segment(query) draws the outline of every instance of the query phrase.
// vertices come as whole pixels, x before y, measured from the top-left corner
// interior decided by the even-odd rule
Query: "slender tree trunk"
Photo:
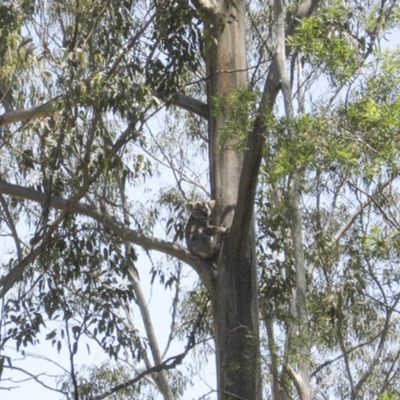
[[[288,396],[282,383],[282,378],[281,374],[279,370],[279,360],[277,352],[277,348],[275,340],[274,329],[274,323],[270,316],[268,312],[264,309],[263,312],[263,317],[267,334],[267,338],[270,356],[270,367],[269,367],[272,377],[271,381],[272,397],[273,400],[287,400]]]
[[[218,378],[218,399],[261,399],[261,385],[259,359],[259,346],[257,290],[256,275],[254,221],[239,244],[235,238],[242,237],[237,231],[239,227],[232,228],[224,243],[218,264],[216,291],[213,302],[215,337]],[[208,97],[210,108],[209,133],[210,165],[210,174],[212,198],[216,200],[216,212],[214,223],[230,227],[236,210],[243,161],[243,148],[234,132],[225,133],[223,130],[229,117],[230,98],[239,89],[246,88],[247,82],[245,40],[245,1],[236,1],[237,8],[232,7],[226,8],[226,0],[214,1],[214,8],[207,21],[207,32],[210,36],[207,54]],[[223,110],[217,113],[215,107],[215,101],[224,103]],[[248,201],[255,202],[251,197]]]
[[[290,191],[291,213],[291,232],[293,244],[295,268],[296,270],[296,286],[293,297],[292,312],[293,320],[290,331],[292,346],[291,352],[296,351],[296,354],[288,359],[293,359],[293,364],[297,363],[298,367],[298,371],[293,376],[298,393],[301,400],[311,400],[311,389],[309,368],[310,352],[310,345],[309,340],[310,336],[307,309],[306,306],[306,294],[307,290],[306,275],[305,258],[303,246],[302,227],[302,217],[300,207],[300,199],[301,195],[300,190],[300,174],[297,172],[293,178],[292,186]]]
[[[129,278],[133,288],[138,306],[141,314],[149,345],[153,358],[154,365],[162,365],[162,358],[157,339],[146,300],[142,290],[137,272],[133,265],[129,269]],[[172,392],[169,382],[167,373],[164,369],[159,372],[152,374],[154,381],[163,397],[164,400],[175,400],[175,397]],[[130,215],[128,212],[128,204],[124,185],[119,174],[115,174],[115,179],[118,185],[123,207],[124,223],[129,226],[130,220]],[[125,242],[125,255],[127,260],[130,260],[130,251],[132,246],[130,242]],[[152,365],[146,365],[149,369]]]
[[[293,364],[297,364],[298,368],[297,374],[292,368],[291,363],[287,366],[295,383],[299,396],[301,400],[311,400],[311,392],[309,368],[310,349],[309,340],[308,321],[306,305],[306,293],[307,289],[306,278],[305,258],[303,245],[302,222],[302,216],[300,206],[302,173],[296,170],[291,177],[291,186],[289,191],[290,217],[290,226],[293,245],[295,270],[296,270],[296,287],[293,294],[292,313],[293,321],[288,332],[291,348],[289,348],[289,362],[293,360]],[[289,129],[292,129],[290,125],[294,118],[294,113],[292,99],[292,94],[286,59],[286,36],[285,23],[286,17],[283,6],[282,0],[275,0],[275,12],[277,45],[276,60],[281,81],[285,112],[289,123]],[[299,9],[308,10],[312,10],[312,1],[302,2],[302,4]]]

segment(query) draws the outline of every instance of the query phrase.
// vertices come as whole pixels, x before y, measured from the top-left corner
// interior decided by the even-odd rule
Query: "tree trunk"
[[[261,390],[257,293],[256,273],[254,220],[243,237],[238,227],[232,226],[223,246],[218,264],[216,291],[213,296],[214,323],[217,365],[218,399],[261,399]],[[238,199],[239,185],[243,163],[243,151],[239,148],[240,140],[233,132],[225,133],[223,129],[230,116],[230,98],[239,89],[246,88],[247,82],[245,40],[245,1],[236,1],[237,8],[225,8],[226,1],[220,0],[214,3],[214,9],[209,14],[207,22],[207,32],[210,36],[207,54],[208,97],[210,108],[209,133],[211,197],[216,200],[216,213],[213,223],[231,226],[234,216]],[[224,101],[224,110],[217,113],[215,109],[216,99]],[[254,199],[250,197],[249,202],[254,203]]]

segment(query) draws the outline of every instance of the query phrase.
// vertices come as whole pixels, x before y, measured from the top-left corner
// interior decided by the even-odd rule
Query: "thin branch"
[[[348,378],[350,385],[350,390],[353,396],[354,390],[354,382],[352,374],[348,354],[349,356],[349,353],[346,349],[342,332],[342,317],[339,317],[337,324],[337,334],[339,345],[340,348],[344,359],[345,367]]]
[[[134,37],[130,39],[128,43],[124,46],[124,50],[115,60],[113,64],[109,70],[106,75],[106,80],[108,80],[115,72],[120,64],[123,60],[126,54],[130,53],[137,40],[142,37],[145,31],[155,18],[158,14],[157,8],[149,18],[136,33]],[[153,3],[148,11],[149,15],[152,10],[157,6]],[[158,7],[161,7],[166,0],[162,0]],[[145,19],[146,17],[142,18]]]
[[[20,242],[17,230],[7,204],[3,195],[1,193],[0,196],[0,202],[4,210],[4,213],[6,217],[6,222],[11,231],[11,234],[14,240],[17,252],[18,260],[19,261],[23,260],[22,259],[22,251]]]
[[[87,44],[92,37],[94,33],[96,26],[97,26],[100,19],[104,14],[106,10],[109,5],[110,1],[108,0],[107,0],[95,19],[92,21],[92,25],[86,37],[83,42],[82,47],[83,48],[85,48]]]
[[[135,371],[135,373],[140,374],[143,370],[144,369],[140,369],[137,363],[133,363],[128,360],[118,356],[118,360],[119,360],[127,365]],[[91,339],[102,349],[106,351],[108,350],[104,348],[104,343],[100,340],[98,336],[94,336],[91,331],[85,331],[85,334]],[[154,381],[152,376],[148,375],[144,377],[147,381],[156,387],[157,386],[155,382]],[[118,318],[122,318],[117,313],[113,313],[114,315],[118,315]],[[126,326],[125,322],[124,325]],[[119,321],[122,322],[124,321]],[[146,362],[145,363],[147,366]]]
[[[374,204],[381,214],[386,221],[391,225],[398,231],[400,230],[400,225],[396,220],[396,218],[390,218],[387,213],[383,210],[382,205],[374,198],[376,197],[371,197],[371,199]],[[370,197],[369,193],[359,187],[351,182],[349,182],[349,186],[351,186],[363,194]],[[393,180],[397,177],[393,176],[392,180]]]
[[[381,192],[394,180],[394,176],[393,178],[388,179],[383,183],[376,188],[371,195],[368,195],[368,199],[361,204],[336,233],[330,243],[331,246],[338,242],[340,238],[344,235],[358,217],[371,203],[375,201],[374,197]]]
[[[345,352],[346,356],[350,354],[358,349],[368,345],[372,343],[376,340],[382,336],[383,330],[382,330],[370,339],[365,342],[356,345],[350,349],[346,350]],[[319,365],[311,374],[311,377],[315,377],[317,373],[321,371],[322,369],[339,360],[345,357],[344,353],[340,354],[340,355],[330,360],[328,360]]]
[[[124,326],[128,332],[135,332],[135,326],[130,309],[129,304],[119,297],[117,300],[123,309],[125,313],[125,318],[115,310],[111,309],[110,312],[118,319],[120,323],[124,325]],[[150,360],[147,356],[146,352],[140,341],[136,345],[138,349],[142,352],[142,356],[145,363],[147,369],[152,367]],[[101,346],[103,345],[99,343]]]
[[[68,369],[64,368],[63,366],[52,359],[42,355],[31,353],[25,350],[25,357],[24,357],[20,359],[23,360],[28,357],[30,357],[40,359],[55,365],[57,367],[61,369],[64,373],[68,373],[69,372]]]
[[[178,275],[175,284],[175,293],[172,302],[172,312],[170,328],[170,333],[166,343],[166,345],[162,355],[163,359],[167,353],[172,342],[175,336],[175,331],[174,333],[178,309],[179,298],[180,292],[181,270],[181,265],[179,262],[179,266]]]
[[[326,223],[324,225],[322,229],[322,233],[324,236],[328,230],[330,226],[333,219],[334,214],[336,207],[337,202],[341,190],[347,181],[347,179],[343,179],[338,186],[335,192],[334,191],[333,199],[331,203],[331,207],[327,217],[326,219]]]
[[[75,371],[74,356],[75,356],[74,345],[72,345],[70,333],[69,328],[69,321],[66,317],[65,322],[65,326],[67,343],[68,347],[69,357],[70,366],[70,370],[69,374],[71,378],[74,390],[74,394],[75,400],[79,400],[79,392],[77,378]],[[77,340],[75,342],[77,345]]]
[[[176,174],[180,176],[181,180],[187,183],[195,186],[202,190],[209,198],[210,192],[200,183],[194,180],[189,177],[175,166],[170,158],[168,158],[161,146],[155,139],[154,141],[164,157],[167,161],[165,162],[160,159],[153,153],[142,146],[141,145],[140,149],[155,161],[161,165],[171,170],[177,183],[179,187],[181,186]],[[181,190],[181,194],[185,197],[185,194],[183,190]]]
[[[384,346],[389,333],[390,324],[390,320],[394,310],[400,300],[400,295],[397,295],[397,297],[393,304],[386,313],[386,317],[384,327],[382,331],[380,341],[375,353],[373,359],[368,368],[355,386],[354,391],[355,396],[357,396],[359,391],[362,386],[367,380],[371,375],[378,363],[381,355],[384,349]]]
[[[10,94],[11,82],[6,89],[6,86],[5,88],[2,81],[0,81],[0,103],[3,105],[4,109],[8,112],[13,110],[12,100]]]
[[[37,374],[37,375],[31,373],[19,367],[13,366],[9,366],[5,365],[4,368],[10,369],[19,371],[27,375],[41,385],[47,389],[60,393],[64,395],[67,395],[67,392],[65,392],[59,389],[54,388],[50,386],[49,386],[39,379],[39,376],[42,375],[46,375],[46,373]]]
[[[395,370],[395,366],[397,366],[400,364],[398,363],[400,356],[400,349],[392,359],[392,363],[389,369],[385,374],[385,378],[381,385],[380,392],[377,394],[378,398],[381,398],[382,394],[386,391],[391,382],[397,377],[400,369],[398,366]]]
[[[157,373],[163,371],[174,369],[176,366],[181,364],[183,360],[192,348],[197,344],[195,341],[195,335],[198,328],[200,322],[203,317],[206,310],[206,306],[199,315],[193,325],[192,330],[189,335],[187,343],[183,352],[175,356],[169,358],[160,364],[153,367],[144,371],[140,374],[134,378],[122,384],[118,385],[106,392],[100,395],[93,398],[93,400],[101,400],[119,391],[130,387],[143,378],[150,374]]]

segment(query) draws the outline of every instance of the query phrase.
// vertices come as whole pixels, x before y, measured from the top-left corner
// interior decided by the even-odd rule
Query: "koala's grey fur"
[[[209,221],[211,217],[212,211],[215,205],[215,200],[210,201],[199,201],[187,203],[186,208],[191,214],[188,220],[185,231],[185,236],[188,248],[191,253],[206,259],[212,259],[219,248],[214,242],[213,237],[219,233],[225,233],[228,228],[209,225]]]

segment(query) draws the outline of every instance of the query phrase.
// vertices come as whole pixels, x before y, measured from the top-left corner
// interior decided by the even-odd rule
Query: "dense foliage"
[[[214,358],[212,310],[209,293],[197,278],[193,281],[197,263],[184,247],[185,201],[210,198],[208,138],[207,53],[214,43],[211,31],[205,22],[210,12],[205,1],[131,0],[46,0],[42,1],[4,0],[0,6],[0,163],[1,296],[0,347],[0,389],[12,388],[8,381],[16,370],[13,348],[25,355],[34,350],[38,355],[44,338],[59,352],[67,349],[68,367],[50,384],[67,398],[184,398],[205,360]],[[260,349],[264,397],[280,400],[302,397],[294,365],[301,365],[305,356],[314,399],[392,399],[400,396],[400,342],[399,333],[400,269],[399,147],[400,113],[400,49],[396,41],[400,22],[400,7],[395,0],[317,1],[311,16],[295,19],[299,1],[285,2],[286,58],[293,115],[287,111],[287,95],[280,96],[270,112],[260,113],[267,78],[278,48],[277,13],[272,3],[254,0],[246,5],[248,87],[236,90],[228,100],[225,95],[213,97],[212,116],[227,115],[221,134],[220,147],[246,153],[248,134],[261,119],[265,129],[255,206],[260,320],[260,338],[252,338]],[[306,284],[305,303],[307,325],[296,331],[296,302],[300,292],[293,192],[299,195]],[[163,302],[170,301],[170,324],[162,331],[154,331],[148,297],[164,289]],[[84,369],[79,356],[99,345],[109,361]],[[235,1],[226,1],[225,6],[236,11]],[[237,22],[233,14],[226,17],[229,25]],[[150,276],[149,285],[140,286],[144,277]]]

